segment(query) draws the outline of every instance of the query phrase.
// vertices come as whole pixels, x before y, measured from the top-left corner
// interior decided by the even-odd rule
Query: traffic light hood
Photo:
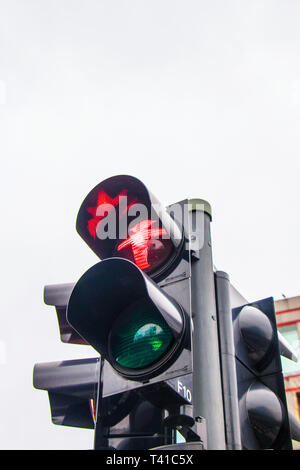
[[[180,344],[184,332],[185,318],[182,308],[160,288],[132,262],[121,258],[110,258],[99,263],[90,268],[80,279],[75,286],[71,294],[67,309],[67,320],[91,346],[107,359],[116,370],[122,374],[135,379],[157,373],[157,369],[165,365],[174,354]]]

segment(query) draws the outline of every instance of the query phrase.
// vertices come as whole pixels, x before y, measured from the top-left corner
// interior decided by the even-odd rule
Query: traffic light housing
[[[77,230],[86,243],[102,260],[87,271],[74,286],[69,299],[67,309],[67,321],[78,334],[99,353],[104,361],[101,395],[97,397],[101,408],[103,400],[129,390],[143,397],[144,406],[150,409],[156,407],[170,415],[183,404],[190,405],[191,393],[185,399],[172,380],[192,373],[191,306],[191,257],[187,243],[189,235],[188,222],[185,212],[188,200],[170,206],[166,211],[139,179],[122,175],[107,179],[96,186],[85,198],[78,213],[76,225]],[[101,437],[99,446],[113,445],[107,436],[118,434],[118,426],[105,431],[99,419],[98,427]],[[158,438],[163,436],[163,416],[156,423]],[[135,439],[136,427],[131,426],[131,439]],[[144,435],[152,431],[144,425]]]
[[[165,277],[168,272],[173,271],[175,263],[179,261],[184,242],[183,221],[176,221],[141,181],[134,177],[126,175],[119,175],[106,179],[93,188],[85,198],[79,210],[76,223],[76,229],[82,238],[101,260],[113,257],[123,257],[133,262],[145,273],[157,281]],[[181,206],[177,205],[178,211],[181,215]]]
[[[90,268],[78,282],[73,290],[68,304],[67,317],[68,321],[85,339],[92,346],[104,357],[119,374],[126,379],[143,382],[161,374],[176,360],[181,352],[181,362],[177,364],[172,375],[168,369],[168,377],[180,374],[184,367],[189,372],[191,360],[190,355],[191,344],[189,323],[190,318],[181,305],[177,302],[161,288],[153,283],[138,267],[131,262],[121,258],[112,258],[103,261]]]
[[[48,390],[53,420],[57,424],[84,426],[93,417],[95,432],[95,448],[147,448],[151,445],[171,444],[176,442],[175,432],[176,422],[187,441],[195,441],[199,448],[203,448],[206,434],[205,420],[194,415],[193,388],[191,271],[192,259],[189,205],[188,199],[172,205],[165,209],[139,179],[128,176],[116,176],[108,179],[96,186],[86,197],[79,210],[76,225],[77,231],[102,261],[89,269],[76,283],[46,286],[44,294],[45,304],[55,306],[62,342],[91,345],[100,355],[97,361],[98,388],[87,396],[75,398],[85,400],[84,409],[89,410],[87,421],[78,418],[73,403],[76,389],[81,390],[85,364],[72,364],[65,360],[61,363],[37,364],[34,371],[34,387]],[[113,420],[104,418],[111,416],[111,410],[124,401],[131,404],[123,417],[118,408]],[[153,419],[146,422],[137,417],[142,415],[140,410],[146,410]],[[68,385],[68,374],[63,378],[62,371],[72,374],[76,370],[71,389]],[[65,417],[57,420],[58,413]],[[70,416],[70,410],[74,410],[74,417]],[[64,404],[65,415],[61,412]]]
[[[76,223],[77,231],[92,250],[103,260],[89,269],[76,284],[71,294],[67,309],[67,321],[111,366],[127,382],[122,384],[128,388],[127,380],[142,383],[151,379],[162,380],[164,371],[168,370],[167,378],[192,371],[191,353],[190,253],[186,246],[188,232],[183,223],[184,201],[178,204],[176,208],[181,220],[174,218],[174,207],[165,209],[139,179],[125,175],[110,177],[96,186],[85,198],[79,210]]]
[[[287,450],[292,449],[289,421],[280,356],[280,345],[278,339],[273,298],[270,297],[253,303],[246,304],[232,310],[234,344],[235,348],[237,381],[239,405],[241,440],[243,448],[248,450],[265,449]]]
[[[92,429],[94,428],[93,411],[93,402],[96,398],[99,373],[99,358],[85,359],[45,363],[39,363],[34,366],[33,377],[33,384],[36,389],[48,391],[51,414],[53,424]]]
[[[109,178],[96,186],[85,198],[78,212],[76,227],[82,238],[102,261],[89,269],[75,284],[48,286],[45,292],[45,302],[56,307],[62,342],[91,345],[101,356],[96,398],[88,398],[93,405],[95,426],[95,448],[149,448],[150,443],[172,445],[176,442],[175,429],[179,430],[186,440],[199,448],[224,449],[224,438],[220,366],[219,362],[214,281],[210,233],[211,209],[207,202],[199,199],[185,200],[164,208],[142,182],[133,177],[121,175]],[[119,415],[114,421],[104,419],[110,414],[115,402],[122,403],[129,393],[135,402],[123,420]],[[155,417],[150,428],[149,423],[141,420],[137,427],[137,416],[142,416],[135,407],[138,403]],[[48,367],[48,373],[56,378]],[[80,388],[80,372],[77,377]],[[60,394],[64,385],[62,380]]]

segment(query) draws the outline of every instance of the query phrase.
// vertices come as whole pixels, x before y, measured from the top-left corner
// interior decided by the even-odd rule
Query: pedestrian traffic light
[[[62,342],[77,344],[89,344],[100,354],[100,358],[89,360],[93,366],[93,387],[86,375],[87,360],[42,364],[36,364],[34,371],[34,387],[48,391],[53,422],[59,424],[91,427],[92,415],[95,431],[95,448],[141,449],[176,442],[175,430],[178,426],[187,441],[195,441],[198,448],[203,448],[206,434],[205,421],[193,412],[191,285],[191,259],[192,255],[189,210],[189,201],[185,200],[164,208],[140,181],[130,176],[117,176],[104,181],[91,191],[82,204],[78,214],[76,226],[79,233],[102,261],[89,269],[76,283],[46,286],[44,293],[45,303],[56,308]],[[140,418],[143,414],[149,416],[146,422]],[[114,409],[114,419],[110,418]]]
[[[280,356],[280,347],[278,339],[273,298],[267,298],[259,301],[241,306],[232,310],[234,342],[235,348],[237,381],[241,438],[243,449],[268,449],[287,450],[292,448],[288,414]]]
[[[172,271],[175,263],[181,260],[184,241],[183,224],[181,220],[176,220],[159,202],[140,180],[131,176],[121,175],[109,178],[97,185],[85,198],[78,213],[76,225],[77,231],[83,239],[101,260],[113,257],[122,257],[134,262],[143,272],[158,280],[165,276],[168,271]],[[178,204],[176,208],[181,216],[181,208]]]
[[[78,213],[76,226],[80,235],[99,257],[103,260],[89,269],[79,280],[72,291],[67,308],[67,319],[69,324],[108,361],[114,370],[123,378],[141,383],[151,379],[162,380],[162,372],[168,371],[167,378],[191,372],[191,321],[190,298],[190,254],[185,245],[187,233],[181,219],[177,220],[171,212],[166,210],[139,180],[133,177],[121,175],[109,178],[96,186],[84,200]],[[170,274],[176,272],[176,279]]]
[[[194,417],[184,421],[181,406],[192,406],[192,387],[188,387],[193,370],[192,346],[191,265],[189,201],[185,200],[164,208],[140,180],[134,177],[121,175],[110,178],[97,185],[85,198],[78,213],[76,227],[79,234],[102,261],[88,269],[75,285],[71,293],[67,308],[67,321],[78,334],[99,353],[104,361],[101,395],[98,395],[98,409],[101,409],[102,400],[129,390],[143,397],[149,404],[144,406],[153,411],[157,406],[161,411],[156,416],[156,434],[159,439],[165,436],[163,414],[168,413],[167,426],[176,421],[170,417],[180,416],[186,424],[182,427],[188,440],[200,440],[197,430],[199,426]],[[119,432],[118,427],[106,429],[101,425],[101,411],[95,428],[99,430],[98,448],[116,445],[116,441],[109,437]],[[129,439],[137,439],[135,434],[139,428],[139,443],[143,442],[141,432],[146,436],[151,430],[146,423],[138,426],[131,426]],[[130,449],[134,441],[119,445]],[[168,440],[165,444],[174,443],[174,436]]]
[[[105,359],[103,382],[103,398],[122,393],[127,390],[143,389],[147,386],[147,397],[151,396],[151,385],[192,373],[190,282],[190,253],[186,246],[188,231],[182,222],[183,202],[167,211],[138,179],[123,175],[110,178],[99,184],[90,192],[83,202],[78,213],[76,227],[80,235],[102,260],[86,272],[74,286],[67,307],[67,320],[74,330]],[[169,387],[164,387],[160,402],[161,410],[169,406]],[[177,209],[177,219],[173,216]],[[157,427],[162,428],[161,421]]]

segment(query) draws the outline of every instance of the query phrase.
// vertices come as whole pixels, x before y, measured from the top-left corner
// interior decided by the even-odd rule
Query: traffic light
[[[191,372],[190,301],[190,254],[185,245],[184,225],[170,215],[139,180],[130,176],[116,176],[103,181],[94,188],[83,201],[77,217],[76,228],[80,235],[99,257],[103,260],[89,269],[80,279],[74,287],[69,300],[67,310],[67,322],[91,345],[105,358],[120,375],[126,379],[144,381],[158,376],[181,355],[180,372],[184,368],[187,372]],[[178,373],[178,362],[172,375]]]
[[[170,416],[174,416],[182,406],[191,406],[191,389],[187,387],[192,371],[191,284],[191,252],[188,244],[189,238],[188,201],[182,201],[165,209],[140,181],[134,177],[121,175],[110,178],[97,185],[85,198],[78,213],[76,225],[77,231],[87,244],[102,260],[87,271],[74,286],[69,299],[67,309],[67,321],[78,334],[99,353],[104,361],[101,392],[98,396],[99,418],[96,425],[98,448],[117,446],[130,449],[134,445],[148,446],[146,437],[153,434],[153,423],[158,445],[174,443],[171,431],[166,442],[165,427],[171,424]],[[137,411],[133,409],[130,413],[131,422],[140,423],[131,426],[127,431],[128,439],[118,443],[115,436],[120,435],[119,426],[106,428],[101,421],[101,407],[104,399],[130,391],[141,398],[141,407],[156,417],[150,426],[150,421],[137,420]],[[189,437],[201,441],[196,431],[197,425],[195,419],[189,419]]]
[[[139,179],[122,174],[102,181],[85,198],[79,210],[76,223],[77,232],[101,260],[86,271],[76,283],[46,286],[44,294],[45,304],[55,306],[62,342],[92,346],[98,354],[97,358],[37,364],[34,369],[34,388],[48,391],[53,423],[94,429],[94,449],[127,450],[160,448],[169,449],[291,449],[291,437],[279,354],[292,358],[291,349],[277,333],[273,298],[249,304],[230,283],[228,275],[213,268],[210,231],[211,207],[205,200],[196,199],[181,201],[164,208]],[[178,430],[187,443],[176,444]],[[293,424],[291,433],[297,438],[300,429]]]
[[[99,358],[85,359],[45,363],[36,364],[34,367],[33,378],[33,384],[36,389],[45,390],[48,392],[52,421],[55,425],[61,425],[92,429],[94,428],[93,409],[93,404],[96,399],[99,374]]]
[[[273,298],[268,298],[249,304],[245,298],[231,285],[228,274],[222,271],[215,271],[215,282],[218,320],[220,351],[220,361],[222,376],[223,403],[226,443],[226,448],[230,450],[253,449],[291,449],[291,439],[299,440],[300,430],[296,420],[287,410],[284,383],[281,367],[280,355],[297,362],[297,357],[293,349],[281,334],[277,332]]]
[[[76,228],[82,238],[101,260],[113,257],[122,257],[135,263],[137,267],[156,281],[166,278],[167,273],[173,271],[176,264],[182,260],[185,237],[183,220],[176,221],[169,213],[176,210],[178,216],[182,215],[180,202],[168,211],[159,202],[140,180],[131,176],[122,175],[109,178],[97,185],[86,197],[81,206],[77,217]]]
[[[270,297],[253,303],[246,304],[232,310],[233,332],[235,351],[241,439],[242,447],[249,450],[262,449],[270,449],[285,450],[292,449],[289,421],[280,356],[280,343],[278,339],[273,298]]]
[[[99,358],[93,358],[91,359],[85,359],[35,364],[33,372],[33,384],[34,388],[48,391],[52,422],[57,425],[61,425],[84,428],[93,429],[94,427],[93,409],[97,394],[99,375]],[[62,342],[72,344],[88,344],[69,324],[66,319],[66,308],[74,283],[50,285],[44,287],[44,301],[46,305],[54,306],[56,310],[61,340]]]
[[[35,389],[48,391],[52,422],[57,425],[68,426],[91,429],[95,429],[96,410],[98,389],[101,382],[103,369],[101,359],[97,358],[73,360],[35,364],[33,374],[33,384]],[[47,285],[44,289],[44,302],[48,305],[54,306],[56,310],[61,341],[65,343],[81,345],[88,344],[71,326],[66,320],[66,310],[70,295],[74,287],[74,283]],[[101,412],[101,420],[104,426],[114,426],[131,413],[139,401],[139,397],[130,392],[115,395],[103,400]]]
[[[101,356],[90,360],[64,361],[57,363],[37,364],[34,369],[34,387],[48,391],[53,423],[95,428],[95,449],[144,449],[156,446],[176,444],[178,430],[192,448],[214,448],[214,441],[220,448],[220,428],[222,433],[222,422],[216,410],[220,404],[220,387],[214,298],[212,294],[213,278],[209,224],[211,217],[209,204],[201,200],[185,200],[164,208],[140,180],[130,176],[116,176],[103,181],[90,192],[83,202],[78,213],[76,227],[81,236],[102,261],[93,266],[75,283],[46,286],[44,296],[45,304],[55,306],[62,342],[77,344],[90,344]],[[202,396],[192,396],[197,387],[203,391]],[[204,318],[207,329],[198,327]],[[214,402],[203,399],[208,395],[214,398]],[[205,232],[202,250],[202,224]],[[197,373],[193,373],[193,362],[197,368]],[[207,365],[200,370],[199,363]],[[193,349],[194,335],[197,341]],[[199,354],[202,348],[207,354]]]

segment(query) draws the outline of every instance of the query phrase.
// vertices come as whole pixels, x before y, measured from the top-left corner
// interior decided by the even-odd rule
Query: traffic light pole
[[[233,333],[232,316],[230,294],[230,282],[228,274],[222,271],[216,271],[215,276],[218,317],[220,348],[220,352],[222,375],[223,394],[224,406],[225,424],[226,442],[228,450],[242,450],[240,427],[239,409],[235,354]]]
[[[189,203],[189,218],[191,233],[192,264],[191,268],[192,274],[191,282],[192,290],[193,342],[193,395],[194,417],[200,416],[206,418],[207,428],[207,450],[226,450],[224,424],[222,388],[220,368],[219,349],[214,276],[213,270],[210,229],[211,215],[210,205],[205,201],[198,199],[191,199]]]

